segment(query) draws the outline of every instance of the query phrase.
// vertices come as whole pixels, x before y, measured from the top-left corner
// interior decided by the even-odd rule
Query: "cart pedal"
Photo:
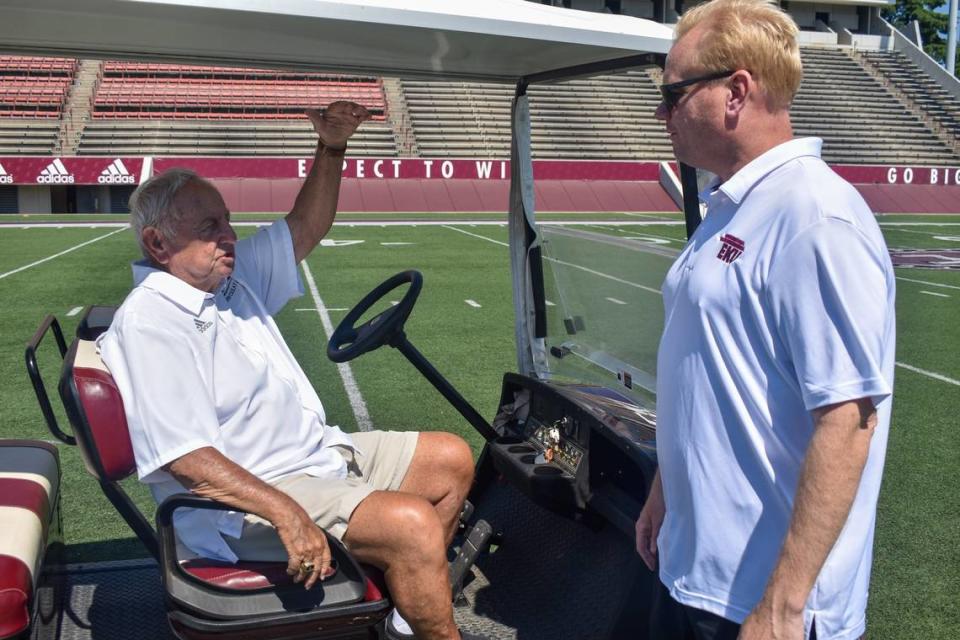
[[[489,547],[493,533],[493,529],[487,521],[480,518],[469,531],[450,566],[450,578],[453,600],[457,601],[462,593],[465,578],[479,555]]]

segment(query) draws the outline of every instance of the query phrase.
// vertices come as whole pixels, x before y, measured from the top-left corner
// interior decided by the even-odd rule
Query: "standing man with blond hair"
[[[851,640],[864,635],[876,508],[890,420],[894,365],[894,275],[882,234],[863,198],[820,159],[821,139],[793,139],[789,109],[802,75],[795,23],[774,4],[765,0],[712,0],[685,13],[677,26],[675,43],[667,59],[657,117],[664,121],[678,160],[717,175],[701,194],[708,213],[667,275],[663,287],[665,325],[658,355],[658,475],[636,525],[638,551],[663,584],[654,612],[650,638]]]

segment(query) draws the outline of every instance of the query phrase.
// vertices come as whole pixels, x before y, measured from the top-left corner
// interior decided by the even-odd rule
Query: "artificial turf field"
[[[960,270],[897,269],[898,337],[894,411],[879,511],[868,629],[871,639],[960,638],[960,479],[960,437]],[[355,414],[337,369],[325,356],[326,337],[318,308],[319,298],[334,324],[370,289],[394,272],[414,267],[424,274],[424,289],[406,328],[411,342],[489,419],[495,412],[502,372],[515,369],[512,298],[506,226],[479,224],[485,216],[446,217],[453,224],[422,226],[395,224],[396,217],[380,216],[385,225],[349,225],[361,216],[343,215],[328,237],[337,245],[318,248],[305,263],[318,291],[293,301],[277,316],[278,324],[325,403],[329,421],[355,430]],[[70,336],[78,319],[73,310],[93,303],[119,304],[130,287],[129,263],[139,255],[129,231],[106,227],[29,227],[37,221],[87,222],[81,217],[2,216],[0,238],[0,438],[49,438],[24,369],[23,347],[45,314],[54,313]],[[670,258],[645,254],[640,263],[630,261],[632,243],[649,243],[674,251],[682,247],[683,225],[657,224],[658,216],[587,216],[588,224],[545,230],[550,245],[560,247],[572,234],[615,249],[585,252],[547,263],[547,272],[583,295],[548,308],[554,323],[560,306],[609,309],[603,315],[612,327],[625,327],[617,336],[637,363],[652,360],[661,308],[656,292]],[[479,451],[480,439],[397,351],[385,348],[350,363],[373,425],[401,429],[444,429],[460,433]],[[76,449],[61,446],[63,518],[70,560],[87,561],[141,556],[146,554],[85,472]],[[960,249],[960,216],[888,216],[880,219],[890,248]],[[41,369],[52,392],[59,370],[51,340],[41,354]],[[152,503],[143,489],[133,489],[146,509]],[[549,218],[569,221],[578,217],[558,214]],[[558,294],[548,287],[548,300]],[[253,227],[240,227],[243,236]]]

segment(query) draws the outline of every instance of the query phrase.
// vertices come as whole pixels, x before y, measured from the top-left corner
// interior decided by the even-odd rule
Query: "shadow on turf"
[[[83,543],[69,544],[65,546],[65,563],[84,563],[151,558],[150,554],[140,541],[134,535],[130,537]]]

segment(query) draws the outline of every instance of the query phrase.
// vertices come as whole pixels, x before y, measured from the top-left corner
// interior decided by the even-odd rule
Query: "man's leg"
[[[648,640],[695,640],[693,633],[681,604],[672,598],[667,589],[658,578],[654,594],[650,617]]]
[[[399,490],[421,496],[430,502],[436,510],[443,528],[445,547],[450,544],[456,531],[460,513],[473,481],[474,467],[472,452],[466,442],[460,437],[444,432],[421,432],[413,458]]]
[[[650,640],[736,640],[739,634],[740,625],[711,613],[682,604],[675,600],[664,585],[659,580],[654,597],[648,636]]]
[[[460,637],[454,621],[446,555],[446,540],[444,524],[435,505],[423,497],[401,492],[375,491],[363,500],[352,514],[344,540],[353,555],[360,560],[381,568],[396,606],[420,640],[454,640]]]

